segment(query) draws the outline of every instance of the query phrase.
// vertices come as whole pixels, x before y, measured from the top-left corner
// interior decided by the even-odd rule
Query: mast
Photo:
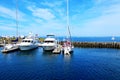
[[[18,38],[18,0],[16,0],[16,35]]]
[[[69,25],[69,0],[67,0],[67,30],[68,34],[67,36],[71,41],[71,35]]]

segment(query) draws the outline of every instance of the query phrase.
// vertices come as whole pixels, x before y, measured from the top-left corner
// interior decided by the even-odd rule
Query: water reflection
[[[51,52],[43,52],[42,55],[44,58],[45,59],[50,60],[48,61],[53,61],[54,60],[59,59],[60,55],[61,54],[55,54]]]
[[[54,55],[51,51],[43,51],[43,56],[49,56]]]
[[[48,56],[49,57],[53,56],[57,56],[61,54],[55,54],[51,52],[43,52],[43,56]]]
[[[20,51],[15,55],[20,56],[34,56],[39,52],[38,49],[34,49],[34,50],[22,51]]]
[[[4,54],[6,53],[2,54],[5,55],[3,57],[5,60],[6,61],[9,63],[13,62],[11,61],[12,59],[12,55],[10,54]]]
[[[63,54],[64,61],[67,62],[71,61],[72,57],[73,57],[73,53],[69,54],[66,54],[68,55]]]

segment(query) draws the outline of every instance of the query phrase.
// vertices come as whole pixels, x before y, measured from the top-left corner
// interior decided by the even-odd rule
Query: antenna
[[[18,0],[16,0],[16,35],[18,38]]]

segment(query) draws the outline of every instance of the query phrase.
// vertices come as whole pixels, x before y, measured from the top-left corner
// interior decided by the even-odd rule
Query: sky
[[[66,0],[0,0],[0,35],[3,36],[3,35],[16,36],[16,32],[17,30],[16,25],[16,21],[18,21],[18,34],[21,35],[26,35],[30,32],[37,34],[40,36],[45,36],[48,34],[54,34],[57,36],[65,36],[67,35],[67,31],[66,8]],[[72,37],[73,36],[78,36],[76,37],[87,36],[93,37],[100,36],[120,36],[120,0],[69,0],[69,25]],[[18,15],[17,13],[18,19],[16,19],[16,18],[16,9],[18,13]],[[17,5],[18,7],[15,6]]]

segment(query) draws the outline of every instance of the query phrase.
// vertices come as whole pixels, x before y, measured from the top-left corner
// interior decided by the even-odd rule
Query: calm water
[[[59,54],[43,53],[42,49],[40,48],[39,48],[32,51],[28,51],[22,52],[20,51],[14,52],[7,54],[0,53],[0,80],[120,80],[120,50],[114,49],[105,49],[87,48],[75,48],[73,54],[64,56],[63,54]],[[0,49],[1,51],[1,47]]]

